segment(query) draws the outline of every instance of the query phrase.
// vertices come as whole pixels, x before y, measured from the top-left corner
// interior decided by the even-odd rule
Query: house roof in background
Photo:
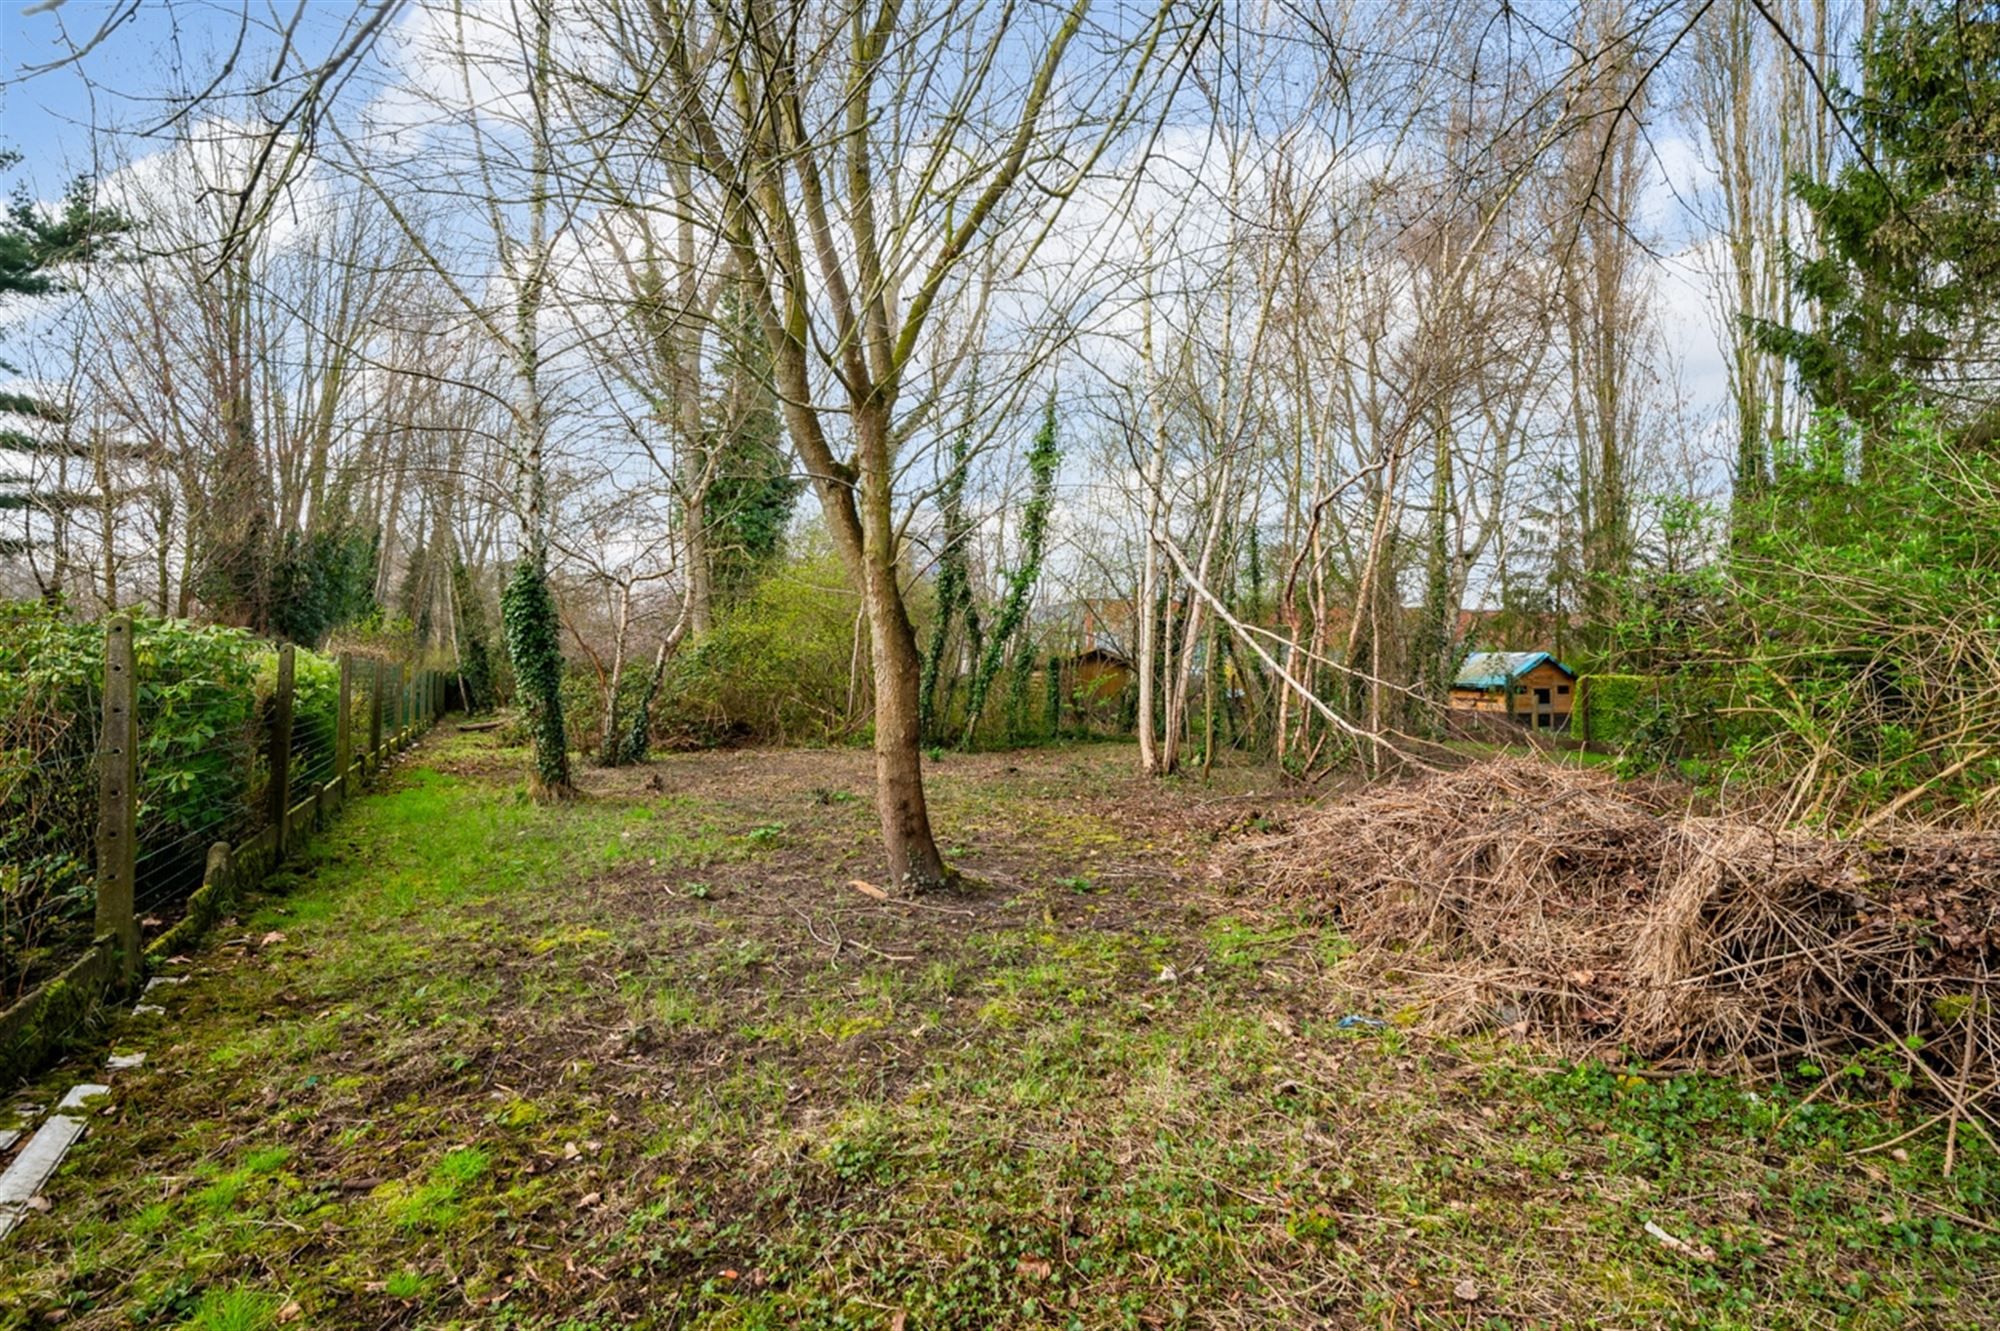
[[[1576,673],[1545,651],[1527,652],[1474,652],[1466,658],[1453,682],[1453,687],[1480,690],[1503,689],[1511,682],[1545,662],[1552,664],[1573,679]]]

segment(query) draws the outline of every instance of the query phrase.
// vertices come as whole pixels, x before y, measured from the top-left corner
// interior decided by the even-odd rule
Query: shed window
[[[1535,688],[1535,700],[1538,706],[1547,706],[1551,704],[1551,695],[1548,687]]]
[[[1569,685],[1565,684],[1556,686],[1556,691],[1558,695],[1567,695],[1572,691]]]

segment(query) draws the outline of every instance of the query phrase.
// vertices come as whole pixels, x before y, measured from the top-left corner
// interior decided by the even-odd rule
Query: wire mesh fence
[[[29,624],[40,636],[27,646],[0,635],[0,1007],[37,989],[111,932],[135,951],[179,921],[204,880],[212,847],[267,842],[273,859],[283,854],[286,838],[348,788],[341,776],[375,764],[398,735],[432,719],[439,695],[428,673],[369,657],[338,659],[258,642],[238,630],[195,628],[162,621],[132,624],[121,617],[103,625]],[[116,722],[110,686],[122,650],[131,681]],[[105,777],[129,763],[129,786]]]

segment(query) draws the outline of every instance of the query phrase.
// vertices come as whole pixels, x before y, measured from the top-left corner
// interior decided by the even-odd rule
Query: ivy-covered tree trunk
[[[1044,728],[1045,738],[1052,740],[1059,738],[1061,732],[1063,697],[1060,656],[1052,654],[1047,657],[1045,665],[1045,707]]]
[[[1416,682],[1426,714],[1416,719],[1418,729],[1431,733],[1442,733],[1445,721],[1444,709],[1448,706],[1452,667],[1455,663],[1454,630],[1456,626],[1455,582],[1451,548],[1452,460],[1451,434],[1448,421],[1440,419],[1435,433],[1432,496],[1423,616],[1416,647]]]
[[[470,571],[462,558],[454,557],[452,573],[453,625],[462,706],[470,713],[485,710],[493,705],[493,666],[486,608],[472,582]]]
[[[1048,514],[1052,504],[1054,480],[1060,461],[1054,403],[1051,399],[1028,459],[1032,479],[1030,495],[1022,513],[1020,563],[1010,577],[1007,594],[970,682],[961,745],[969,748],[992,686],[1005,661],[1008,648],[1025,620],[1030,596],[1039,577],[1044,551]]]
[[[532,789],[541,798],[565,798],[573,793],[561,696],[562,663],[559,620],[545,570],[532,555],[519,561],[502,597],[503,628],[522,708],[527,719],[533,748]]]
[[[668,661],[686,630],[692,626],[692,613],[683,620],[683,626],[660,642],[644,689],[626,723],[617,756],[620,763],[636,763],[644,761],[649,751],[651,713],[663,682]]]
[[[964,509],[964,493],[969,467],[973,406],[968,406],[967,418],[952,445],[951,464],[940,494],[942,536],[936,592],[937,603],[929,641],[921,666],[919,698],[920,729],[927,743],[940,739],[956,684],[956,669],[947,683],[941,707],[938,695],[939,679],[945,668],[953,623],[963,618],[974,658],[980,650],[980,629],[977,611],[972,599],[966,551],[972,530]],[[977,404],[978,378],[975,368],[968,390],[968,404]]]
[[[502,596],[503,632],[515,673],[518,696],[529,723],[533,745],[531,787],[538,798],[561,799],[573,794],[561,693],[560,621],[548,580],[548,501],[545,450],[546,426],[539,386],[540,350],[539,323],[550,260],[548,229],[550,151],[545,126],[538,124],[533,150],[528,238],[511,256],[510,273],[516,284],[513,338],[517,398],[514,413],[516,459],[526,491],[524,509],[525,549]],[[549,74],[552,17],[548,3],[535,5],[535,78],[544,91]]]

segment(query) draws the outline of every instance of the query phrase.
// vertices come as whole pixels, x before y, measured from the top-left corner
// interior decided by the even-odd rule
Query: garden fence
[[[196,940],[396,753],[429,727],[450,701],[444,673],[342,652],[332,664],[310,655],[310,676],[302,678],[294,647],[277,648],[275,682],[260,700],[248,678],[218,679],[175,669],[171,659],[149,660],[144,633],[122,615],[105,622],[102,668],[89,691],[90,714],[62,717],[63,743],[7,775],[1,818],[40,817],[54,835],[33,869],[70,864],[76,871],[66,890],[35,891],[22,864],[0,864],[0,1082],[16,1082],[61,1049],[110,997],[132,991],[149,961],[171,955]],[[94,810],[89,808],[89,766],[95,769]],[[205,724],[214,715],[242,723]]]

